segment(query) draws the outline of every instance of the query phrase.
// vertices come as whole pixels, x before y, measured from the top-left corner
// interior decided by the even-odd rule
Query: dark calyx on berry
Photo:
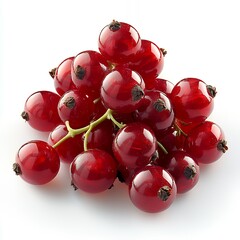
[[[144,92],[142,88],[138,85],[134,86],[131,92],[132,96],[132,100],[134,101],[138,101],[139,100],[144,96]]]
[[[166,109],[166,107],[165,102],[161,99],[156,99],[158,100],[154,102],[153,105],[154,109],[155,109],[159,112],[160,112]]]
[[[225,140],[220,140],[217,145],[217,148],[218,150],[223,152],[224,153],[228,150],[227,141]]]
[[[121,28],[121,24],[117,21],[114,20],[110,23],[109,28],[110,30],[114,32],[115,31],[119,30]]]
[[[29,121],[29,116],[27,112],[23,111],[21,114],[21,116],[25,121]]]
[[[73,186],[74,191],[76,191],[78,189],[72,181],[71,184],[72,188]]]
[[[210,85],[205,86],[207,87],[208,94],[213,98],[215,97],[217,93],[216,88]]]
[[[195,165],[190,165],[192,166],[187,166],[184,170],[184,176],[188,179],[193,179],[197,172],[195,167],[193,166]]]
[[[168,186],[164,186],[160,188],[158,192],[158,196],[162,201],[166,201],[169,197],[171,194],[171,188]]]
[[[166,56],[167,52],[167,50],[163,48],[160,48],[161,51],[164,57]]]
[[[74,98],[73,97],[69,97],[65,100],[64,104],[67,108],[72,109],[73,109],[76,104],[76,102]]]
[[[83,80],[84,77],[86,73],[86,71],[82,66],[78,65],[75,70],[75,74],[79,80]]]
[[[53,78],[55,77],[56,72],[57,68],[53,68],[53,69],[49,71],[50,76]]]
[[[121,172],[119,171],[117,171],[117,177],[120,182],[123,183],[125,182],[125,180]]]
[[[20,164],[14,163],[13,166],[13,170],[16,174],[17,175],[21,175],[22,173],[21,169],[19,165]]]

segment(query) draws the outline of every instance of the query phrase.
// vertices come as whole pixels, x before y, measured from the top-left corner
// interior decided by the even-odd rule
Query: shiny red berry
[[[50,71],[50,75],[52,76],[54,81],[54,85],[56,90],[59,95],[63,95],[66,92],[70,90],[72,90],[76,88],[72,80],[71,73],[71,67],[74,57],[69,57],[61,62],[58,67],[53,69]]]
[[[141,40],[139,34],[135,28],[130,25],[126,23],[120,22],[113,20],[110,24],[104,27],[100,33],[98,43],[99,50],[104,57],[108,60],[113,63],[124,63],[128,62],[135,57],[135,54],[140,50],[141,46]]]
[[[141,48],[137,53],[134,59],[129,63],[127,63],[128,67],[137,72],[142,76],[147,86],[147,84],[148,80],[155,79],[161,72],[163,68],[164,64],[164,55],[162,50],[154,43],[148,40],[142,40],[141,43]]]
[[[207,84],[201,80],[196,78],[185,78],[177,83],[174,87],[171,94],[171,100],[174,111],[176,118],[186,123],[197,122],[202,122],[206,120],[213,110],[214,102],[213,100],[216,94],[216,89],[213,87]]]
[[[76,156],[84,150],[83,145],[83,134],[78,134],[80,135],[77,135],[73,138],[69,138],[63,142],[55,148],[59,156],[61,161],[68,164],[72,162]],[[64,125],[58,125],[49,135],[48,140],[48,144],[52,146],[53,145],[55,144],[65,136],[66,136],[68,132],[66,126]]]
[[[200,163],[208,164],[213,162],[217,160],[228,150],[227,144],[224,133],[220,126],[210,121],[205,121],[205,122],[193,129],[192,130],[188,135],[187,140],[186,138],[185,148],[188,154],[195,160]]]
[[[134,177],[132,181],[129,186],[129,195],[132,202],[136,207],[146,212],[155,213],[160,212],[167,209],[173,202],[176,196],[177,191],[175,182],[171,175],[165,170],[159,166],[152,166],[148,165],[141,169]]]
[[[71,70],[73,82],[81,92],[83,89],[93,96],[94,98],[98,98],[100,94],[100,88],[103,80],[107,72],[107,68],[108,64],[107,62],[101,54],[95,51],[87,50],[89,51],[85,51],[81,52],[77,55],[75,57],[73,61]]]
[[[137,109],[141,104],[141,100],[144,96],[144,92],[145,86],[144,82],[140,75],[128,68],[121,67],[117,67],[117,68],[108,74],[105,78],[102,83],[101,92],[101,99],[105,107],[117,112],[122,113],[128,113],[133,111]]]
[[[47,183],[54,179],[58,172],[60,167],[60,162],[59,157],[55,149],[50,146],[46,142],[38,140],[35,140],[28,142],[19,148],[16,157],[16,161],[13,165],[13,169],[17,175],[19,175],[22,179],[31,184],[38,185],[46,184]]]
[[[95,107],[93,100],[93,98],[87,95],[83,92],[78,90],[73,90],[66,92],[61,98],[58,104],[58,112],[60,117],[63,122],[69,121],[71,127],[74,128],[79,128],[89,124],[92,118],[94,109]]]
[[[160,78],[156,78],[149,80],[148,78],[148,81],[145,81],[146,89],[150,90],[154,89],[152,90],[157,90],[162,92],[169,98],[170,98],[172,90],[174,86],[174,84],[168,80],[167,80]]]
[[[136,110],[136,119],[147,124],[153,129],[155,133],[160,134],[159,132],[163,132],[162,133],[172,126],[174,119],[174,114],[171,103],[167,96],[163,93],[159,91],[155,90],[147,90],[143,99],[142,98],[142,103],[138,110]]]
[[[111,155],[106,152],[102,150],[96,149],[91,149],[80,154],[75,158],[70,167],[72,181],[72,185],[77,189],[80,189],[86,192],[91,193],[98,193],[104,191],[108,189],[112,186],[115,179],[117,175],[117,166],[116,162]]]
[[[95,149],[95,148],[103,150],[111,154],[112,152],[112,143],[114,135],[114,130],[112,122],[109,120],[105,120],[105,121],[101,123],[92,130],[88,136],[87,145],[89,149]]]
[[[60,99],[60,96],[50,91],[38,91],[29,96],[25,103],[24,110],[21,115],[24,120],[26,120],[29,125],[33,128],[40,131],[51,131],[58,125],[62,123],[62,122],[58,114],[57,107],[58,103]]]
[[[184,193],[192,189],[197,183],[199,178],[200,170],[198,165],[185,151],[181,150],[177,150],[168,154],[167,159],[167,163],[164,167],[173,177],[175,181],[177,188],[177,193]]]
[[[120,129],[116,135],[113,141],[113,152],[115,157],[120,164],[126,167],[131,169],[135,169],[147,165],[151,160],[152,155],[155,153],[157,146],[157,141],[155,137],[154,132],[146,125],[142,123],[136,122],[135,123],[131,123]]]

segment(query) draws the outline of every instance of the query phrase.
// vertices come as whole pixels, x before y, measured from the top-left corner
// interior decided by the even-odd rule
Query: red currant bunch
[[[47,141],[32,140],[22,145],[16,155],[16,159],[13,165],[13,171],[28,183],[38,185],[46,184],[53,180],[58,173],[61,164],[69,164],[70,184],[76,189],[90,193],[97,193],[112,189],[116,180],[126,184],[131,201],[138,208],[146,212],[160,212],[168,208],[173,202],[177,195],[190,191],[197,184],[202,164],[209,164],[218,160],[228,149],[224,133],[220,126],[208,119],[213,110],[216,93],[216,88],[197,78],[184,78],[175,84],[159,77],[164,65],[164,59],[167,51],[151,41],[142,39],[138,31],[130,24],[113,20],[101,30],[98,40],[99,51],[85,50],[60,62],[58,66],[50,71],[56,91],[38,91],[29,96],[26,101],[21,116],[33,129],[50,133]]]

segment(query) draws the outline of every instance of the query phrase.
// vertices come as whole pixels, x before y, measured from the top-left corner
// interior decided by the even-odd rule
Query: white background
[[[0,131],[1,135],[0,156],[0,240],[19,239],[29,240],[52,239],[118,239],[204,239],[239,236],[240,192],[240,175],[239,146],[240,128],[239,124],[240,52],[239,22],[240,18],[238,1],[229,0],[225,1],[172,1],[139,1],[129,0],[91,1],[70,0],[64,1],[0,0]],[[160,76],[175,83],[185,77],[197,77],[212,85],[216,86],[218,93],[215,99],[215,109],[210,119],[219,124],[224,130],[230,150],[217,162],[202,169],[198,185],[189,193],[179,196],[169,209],[159,214],[149,214],[141,212],[132,205],[128,197],[127,188],[119,183],[112,190],[100,195],[90,195],[71,189],[67,166],[62,166],[60,173],[52,183],[41,187],[31,186],[14,175],[12,168],[16,152],[24,142],[34,139],[46,139],[47,134],[42,134],[30,128],[20,117],[26,98],[36,90],[54,90],[52,80],[48,73],[51,68],[55,67],[64,59],[87,49],[97,50],[97,42],[99,31],[113,19],[129,23],[137,29],[143,39],[148,39],[167,49],[168,53],[165,59],[165,68]]]

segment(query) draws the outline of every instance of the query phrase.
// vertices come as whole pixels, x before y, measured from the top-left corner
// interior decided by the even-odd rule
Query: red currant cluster
[[[25,143],[18,151],[13,168],[16,174],[21,176],[26,182],[37,185],[49,183],[58,173],[61,161],[70,165],[71,184],[75,188],[91,193],[97,193],[111,188],[116,179],[127,184],[129,188],[129,196],[134,205],[145,212],[159,212],[165,210],[171,205],[177,194],[187,192],[195,186],[199,178],[199,163],[208,164],[217,160],[228,149],[226,143],[222,129],[216,124],[207,120],[213,109],[214,99],[217,90],[212,86],[197,78],[185,78],[174,84],[158,77],[163,68],[166,51],[150,41],[141,39],[136,29],[127,23],[112,21],[109,25],[105,26],[100,33],[98,41],[99,52],[90,50],[81,52],[74,57],[70,57],[61,62],[59,66],[50,71],[57,93],[49,91],[39,91],[32,94],[26,101],[22,116],[34,129],[51,132],[47,141],[35,140]]]

